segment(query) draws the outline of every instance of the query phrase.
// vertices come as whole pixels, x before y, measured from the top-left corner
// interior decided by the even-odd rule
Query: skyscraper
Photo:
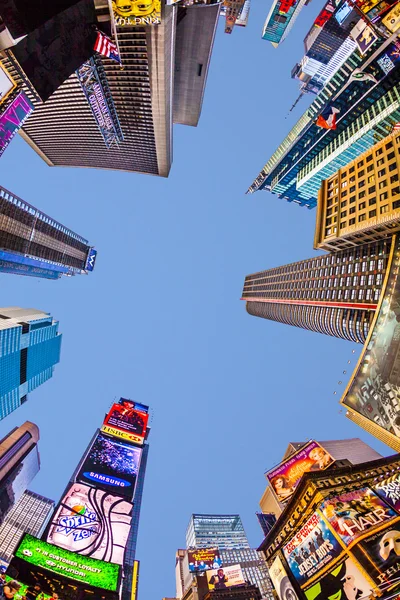
[[[138,584],[139,564],[135,558],[141,506],[149,447],[146,441],[149,432],[148,423],[148,407],[132,401],[121,398],[120,402],[113,404],[100,430],[96,432],[66,487],[62,497],[56,508],[43,537],[46,541],[59,547],[98,560],[122,565],[122,580],[120,590],[120,600],[131,600]],[[78,535],[70,535],[75,531],[79,531]],[[80,507],[79,511],[75,510],[76,505]]]
[[[293,26],[297,18],[304,6],[308,4],[310,0],[299,0],[298,2],[291,0],[275,0],[272,4],[271,8],[264,25],[262,33],[262,38],[271,42],[274,47],[276,47],[285,40]]]
[[[71,75],[44,104],[39,102],[10,50],[4,64],[11,75],[36,107],[20,134],[50,166],[77,166],[138,172],[167,177],[172,163],[173,147],[173,122],[196,126],[200,115],[219,11],[218,3],[189,6],[163,6],[161,23],[156,25],[116,26],[123,69],[116,62],[97,54],[93,58],[93,70],[97,85],[97,95],[102,97],[101,110],[117,134],[113,145],[107,146],[99,122],[94,115],[78,75]],[[96,2],[98,18],[104,23],[111,19],[107,3]]]
[[[377,241],[366,243],[336,252],[246,276],[242,297],[246,302],[246,309],[249,314],[356,342],[364,343],[366,339],[376,311],[383,286],[386,272],[390,268],[393,255],[391,251],[395,241],[391,237]]]
[[[40,466],[40,460],[37,445],[39,438],[39,430],[37,426],[28,421],[21,426],[14,429],[0,441],[0,526],[13,507],[21,497],[39,470]]]
[[[224,567],[240,564],[245,581],[257,586],[261,593],[262,597],[268,599],[273,597],[271,584],[265,564],[261,561],[256,549],[250,547],[241,519],[239,515],[214,515],[192,514],[186,533],[186,542],[187,548],[198,548],[217,547]],[[177,569],[177,588],[179,588],[179,579],[186,583],[187,579]]]
[[[52,377],[55,365],[60,361],[61,336],[58,332],[58,323],[47,313],[34,309],[26,309],[15,307],[0,308],[0,420],[15,410],[29,398],[27,394]]]
[[[36,537],[41,536],[49,520],[54,508],[54,501],[40,495],[29,490],[26,490],[7,515],[0,527],[0,560],[9,563],[20,540],[24,533],[28,533]]]
[[[86,240],[12,193],[0,186],[0,272],[54,279],[59,278],[63,275],[73,275],[81,273],[87,273],[93,270],[96,256],[96,252],[93,247],[89,246]]]

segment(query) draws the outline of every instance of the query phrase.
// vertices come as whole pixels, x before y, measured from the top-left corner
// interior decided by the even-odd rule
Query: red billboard
[[[125,439],[133,442],[142,444],[145,438],[149,416],[147,412],[138,409],[133,401],[126,400],[122,400],[119,404],[114,404],[105,419],[102,427],[102,431],[111,435]]]

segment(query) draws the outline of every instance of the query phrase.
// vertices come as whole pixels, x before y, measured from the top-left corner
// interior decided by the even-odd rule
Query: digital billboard
[[[85,267],[87,271],[93,271],[94,268],[97,255],[97,251],[93,248],[90,248],[88,254]]]
[[[113,405],[104,422],[102,429],[103,432],[137,443],[143,443],[149,418],[148,413],[138,409],[136,404],[131,401],[121,399],[121,402]]]
[[[400,512],[400,473],[395,473],[395,474],[374,484],[373,487],[376,493],[398,512]]]
[[[132,500],[134,493],[136,481],[140,465],[140,461],[142,452],[141,448],[136,447],[119,440],[109,438],[99,433],[85,459],[77,476],[77,480],[97,487],[126,498]]]
[[[118,590],[120,571],[120,566],[109,562],[105,562],[71,552],[38,539],[26,533],[20,543],[15,553],[15,557],[37,567],[43,568],[51,572],[91,586],[107,590],[114,591]]]
[[[361,54],[365,54],[372,46],[378,39],[372,28],[367,25],[366,22],[361,19],[351,31],[350,34],[356,43],[361,53]]]
[[[343,548],[330,530],[323,518],[318,513],[314,513],[310,519],[305,524],[283,549],[284,555],[292,572],[299,584],[303,584],[310,578],[318,572],[341,553]]]
[[[400,3],[397,2],[394,6],[386,16],[382,18],[382,23],[392,34],[399,28],[400,24]]]
[[[206,571],[207,577],[208,586],[210,590],[216,590],[223,589],[238,585],[244,584],[245,582],[241,568],[239,564],[231,566],[223,568],[215,569]]]
[[[331,455],[315,441],[310,441],[299,450],[273,469],[265,473],[268,480],[275,494],[280,502],[286,502],[293,494],[302,476],[305,472],[312,471],[323,470],[329,467],[334,461]]]
[[[112,0],[112,7],[115,24],[119,27],[130,26],[157,25],[161,23],[161,0]]]
[[[82,484],[72,484],[57,508],[48,529],[47,541],[62,548],[101,560],[122,564],[124,552],[130,529],[133,504],[120,497],[112,495],[102,490],[91,488]]]
[[[189,572],[198,572],[207,570],[212,569],[219,569],[222,565],[222,561],[219,552],[218,547],[212,547],[200,549],[188,550],[188,556]]]
[[[365,570],[374,580],[379,585],[399,581],[400,563],[400,523],[398,520],[396,523],[392,523],[386,528],[378,532],[359,542],[352,550],[355,556]]]
[[[16,83],[11,76],[4,67],[0,61],[0,106],[9,95],[16,87]]]
[[[273,584],[279,600],[298,600],[298,596],[295,591],[286,571],[281,559],[279,555],[275,557],[272,563],[268,568],[270,578]]]
[[[370,597],[372,593],[372,588],[371,584],[365,577],[350,558],[347,559],[322,576],[318,582],[313,584],[305,593],[307,600],[325,600],[329,598],[336,598],[342,600],[353,600]]]
[[[372,333],[365,344],[357,366],[341,400],[342,404],[352,411],[358,413],[373,424],[400,438],[400,280],[399,276],[400,238],[395,236],[392,250],[393,258],[388,265],[389,273],[386,287],[383,291],[384,295],[374,322]]]
[[[32,112],[34,110],[34,106],[24,92],[20,92],[16,97],[0,116],[0,156],[2,155],[12,139]]]
[[[363,488],[350,492],[344,493],[326,500],[320,505],[324,516],[335,531],[346,545],[348,546],[360,536],[365,534],[369,530],[381,526],[397,517],[397,513],[369,488]]]

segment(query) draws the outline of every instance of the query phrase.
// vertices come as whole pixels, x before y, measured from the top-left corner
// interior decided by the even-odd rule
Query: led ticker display
[[[148,413],[137,408],[134,402],[126,400],[121,400],[121,403],[113,405],[104,422],[102,429],[103,432],[137,443],[143,443],[145,436],[149,417]]]
[[[300,584],[304,583],[324,567],[341,553],[343,549],[328,527],[325,521],[317,512],[312,516],[283,549],[284,554],[290,568],[296,579]]]
[[[270,483],[277,497],[280,502],[286,502],[293,494],[303,474],[308,471],[324,470],[330,466],[334,461],[331,455],[315,441],[311,441],[306,444],[289,458],[273,469],[267,472],[266,476]]]
[[[208,548],[198,549],[192,550],[188,550],[188,556],[189,572],[196,572],[205,571],[211,569],[219,569],[222,565],[222,561],[219,552],[218,547],[212,547]]]
[[[135,486],[139,469],[142,449],[131,445],[119,440],[112,439],[105,436],[100,433],[95,440],[89,451],[87,456],[77,476],[77,480],[108,491],[131,500],[134,494]]]
[[[381,526],[397,517],[397,513],[369,488],[362,488],[351,492],[344,493],[326,500],[321,505],[322,511],[324,516],[341,539],[348,546],[360,536],[365,534],[369,530]]]
[[[36,567],[45,569],[51,572],[91,586],[107,590],[114,591],[118,590],[120,571],[120,566],[116,564],[101,561],[71,552],[38,539],[28,534],[25,534],[15,553],[16,557]]]
[[[130,528],[133,505],[120,497],[112,495],[98,489],[94,489],[82,484],[72,484],[56,510],[48,531],[47,541],[65,549],[80,553],[101,560],[122,564],[124,552]]]

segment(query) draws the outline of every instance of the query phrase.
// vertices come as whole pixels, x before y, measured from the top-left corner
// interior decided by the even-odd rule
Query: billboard
[[[314,513],[310,519],[305,524],[292,539],[283,549],[284,555],[291,570],[299,584],[303,584],[335,558],[339,556],[343,549],[339,542],[332,533],[324,520],[318,513]]]
[[[360,598],[368,598],[372,593],[371,585],[349,557],[343,562],[342,562],[327,573],[324,574],[317,583],[313,584],[305,593],[307,600],[325,600],[329,598],[336,598],[342,600],[354,600]]]
[[[121,399],[121,403],[113,405],[104,422],[102,429],[105,433],[128,440],[133,442],[142,444],[144,440],[149,417],[148,413],[136,408],[135,402]]]
[[[374,32],[371,27],[368,26],[364,20],[360,19],[356,26],[351,30],[350,34],[356,43],[361,53],[361,54],[365,54],[372,46],[378,39],[377,35]]]
[[[392,34],[399,28],[400,24],[400,3],[396,3],[394,7],[382,19],[382,23]]]
[[[129,444],[124,443],[123,441],[111,439],[99,433],[87,455],[76,478],[77,480],[105,490],[131,500],[134,495],[135,486],[140,464],[142,450]]]
[[[380,481],[373,486],[374,491],[382,498],[391,506],[397,511],[400,512],[400,473],[396,473],[388,478],[387,478]]]
[[[85,268],[86,270],[91,272],[94,268],[97,255],[97,251],[93,248],[90,248],[88,254]]]
[[[245,583],[240,565],[239,564],[235,565],[222,568],[210,570],[206,571],[207,577],[208,586],[210,590],[216,590],[228,588],[234,586],[240,585]]]
[[[102,490],[91,488],[82,484],[72,484],[56,509],[48,528],[47,541],[72,552],[76,552],[100,560],[122,564],[124,552],[130,528],[133,505],[120,497],[109,494]]]
[[[109,562],[105,562],[77,554],[58,547],[38,539],[26,533],[22,539],[15,553],[15,557],[23,560],[30,564],[47,570],[51,572],[91,586],[112,591],[118,591],[120,571],[120,566]]]
[[[386,528],[361,541],[351,550],[367,573],[380,585],[393,582],[398,582],[400,569],[400,523],[399,521],[392,523]]]
[[[0,61],[0,106],[14,89],[15,89],[17,85],[11,76],[7,71]]]
[[[291,582],[284,567],[281,559],[279,555],[275,557],[275,558],[270,567],[268,567],[270,578],[273,584],[279,600],[298,600],[298,596],[295,591]]]
[[[116,25],[120,27],[127,26],[134,26],[153,25],[161,23],[161,0],[112,0],[113,17]]]
[[[222,565],[222,561],[220,557],[218,547],[211,547],[202,549],[188,550],[188,556],[189,572],[198,572],[207,570],[212,569],[219,569]]]
[[[335,531],[347,546],[351,544],[359,537],[364,534],[369,530],[381,526],[397,517],[397,513],[369,488],[363,488],[350,492],[344,493],[326,500],[320,505],[324,516]]]
[[[392,262],[388,264],[388,280],[374,324],[371,337],[367,341],[351,380],[341,400],[343,405],[395,436],[400,437],[400,280],[398,272],[398,261],[400,257],[400,238],[395,237],[394,242]]]
[[[0,116],[0,156],[1,156],[14,136],[18,131],[34,109],[34,107],[24,92],[20,92],[12,102],[4,111]]]
[[[303,446],[300,450],[293,454],[286,460],[270,471],[266,472],[266,476],[275,494],[280,502],[286,502],[292,496],[304,473],[310,471],[323,470],[329,467],[334,461],[331,455],[325,450],[316,441],[310,441]]]

